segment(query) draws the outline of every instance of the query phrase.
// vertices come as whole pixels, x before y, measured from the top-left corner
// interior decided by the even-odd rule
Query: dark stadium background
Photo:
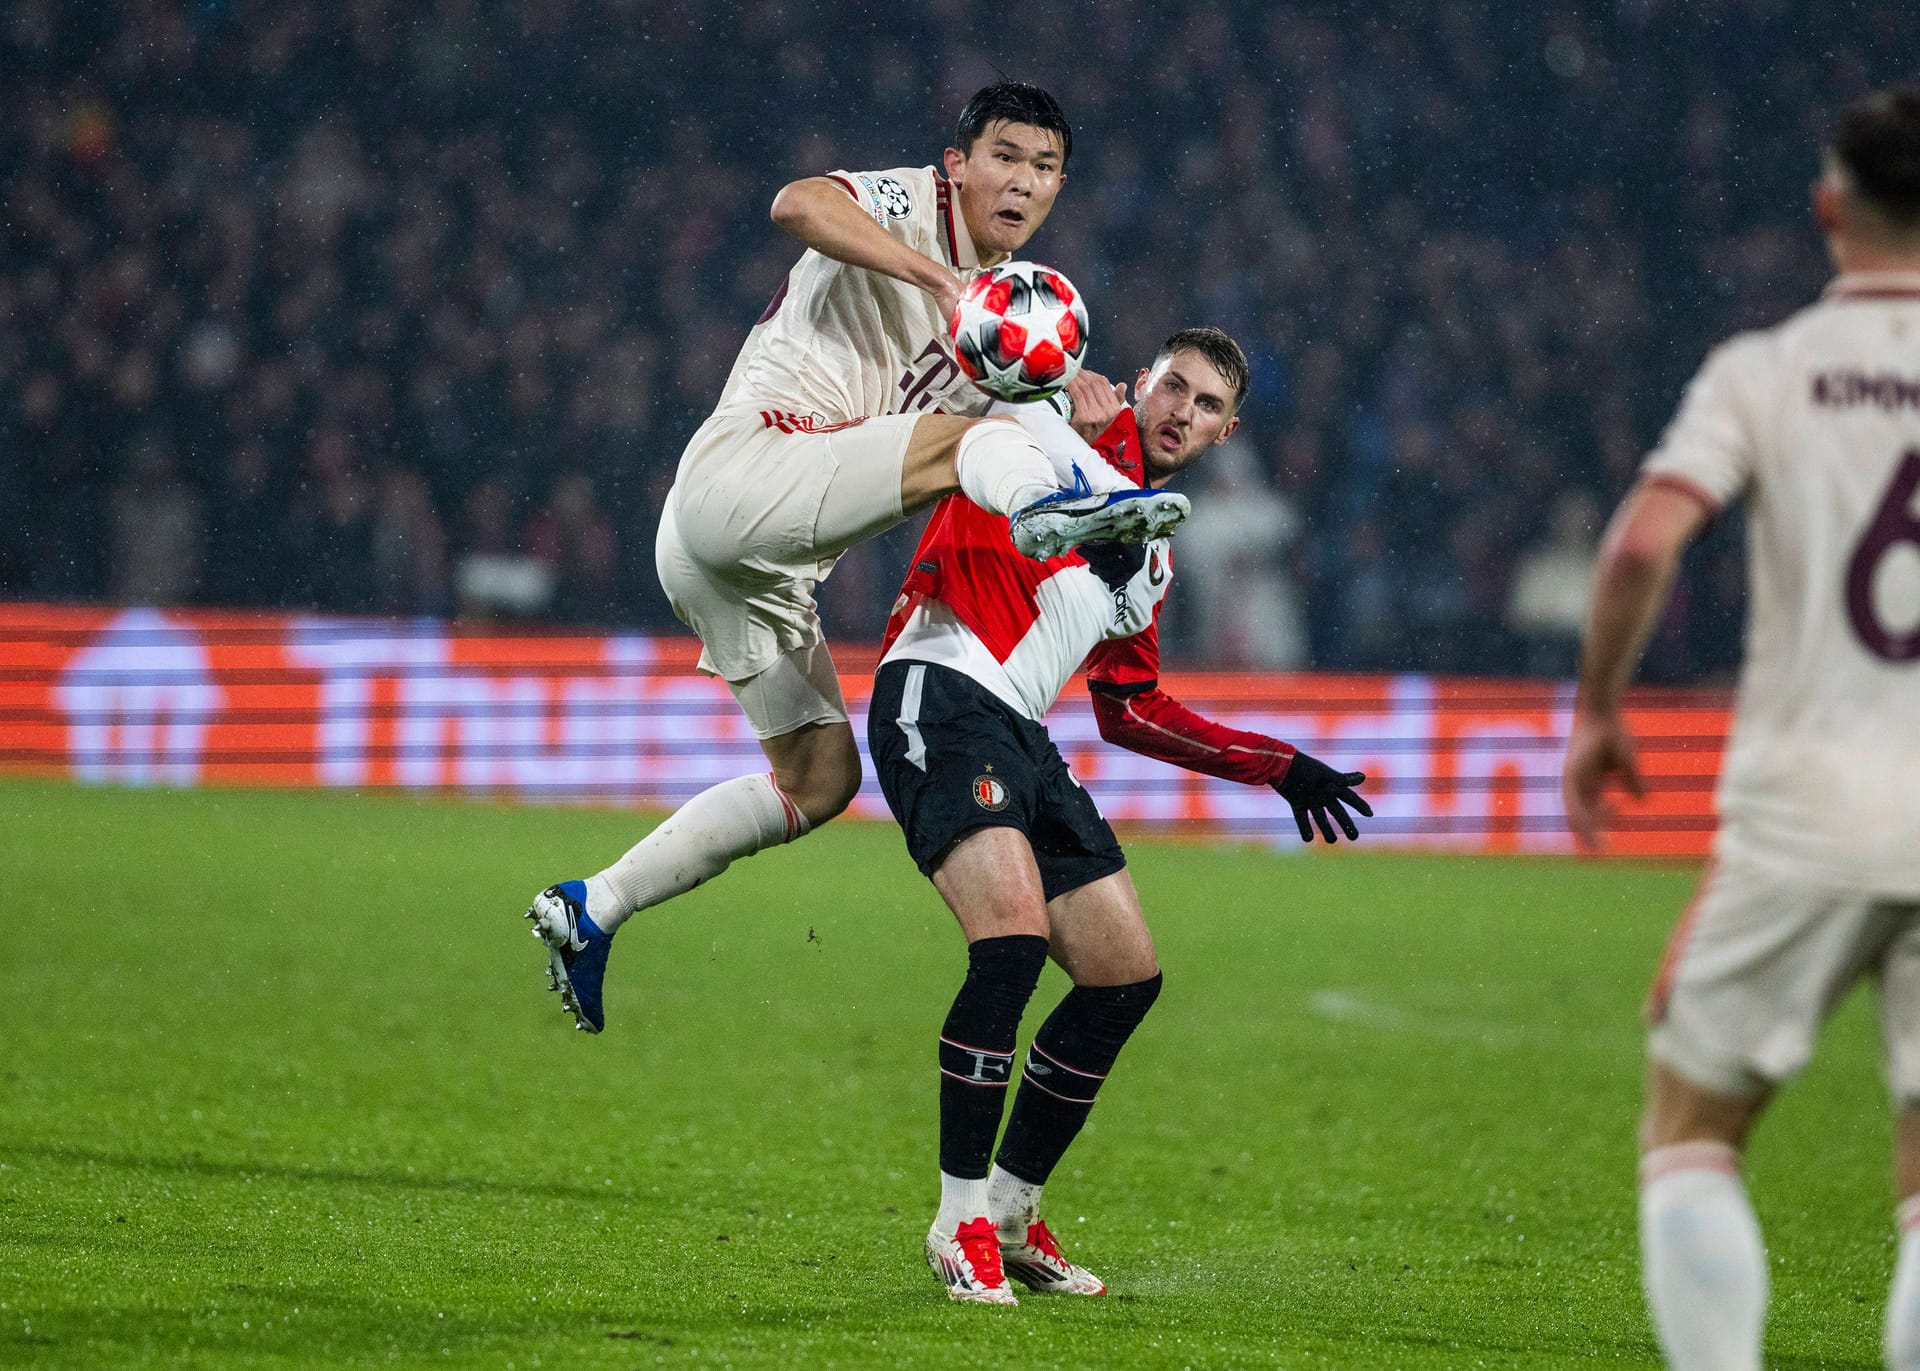
[[[828,169],[935,161],[964,95],[1001,72],[1053,87],[1076,125],[1069,187],[1031,252],[1074,275],[1094,303],[1093,366],[1124,377],[1175,324],[1216,321],[1246,341],[1258,374],[1228,492],[1265,487],[1261,519],[1212,531],[1234,548],[1168,611],[1173,660],[1187,665],[1564,675],[1573,651],[1564,630],[1517,628],[1507,609],[1517,568],[1567,505],[1575,563],[1712,341],[1808,302],[1825,270],[1804,206],[1825,118],[1850,97],[1910,72],[1920,21],[1910,5],[1620,3],[1562,6],[1159,4],[848,6],[764,3],[197,3],[0,5],[0,596],[16,599],[500,616],[514,601],[459,573],[471,557],[539,560],[552,586],[532,618],[644,630],[672,626],[651,570],[652,525],[682,443],[712,405],[738,342],[796,253],[764,213],[783,180]],[[1737,518],[1701,546],[1645,674],[1656,683],[1723,680],[1740,627]],[[851,554],[822,597],[842,641],[875,638],[911,534]]]

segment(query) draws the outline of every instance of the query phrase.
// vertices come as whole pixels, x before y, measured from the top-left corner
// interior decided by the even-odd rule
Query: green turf
[[[105,1367],[486,1366],[1550,1367],[1655,1365],[1634,1266],[1632,1159],[1640,991],[1694,875],[1683,869],[1343,853],[1310,856],[1134,842],[1134,871],[1156,930],[1168,987],[1048,1193],[1061,1239],[1117,1292],[1098,1302],[1029,1298],[1015,1311],[950,1306],[919,1257],[935,1185],[933,1040],[964,964],[959,936],[887,826],[844,824],[746,864],[621,935],[604,1037],[575,1034],[558,1011],[518,911],[540,883],[598,867],[636,836],[633,815],[319,794],[95,791],[13,782],[0,796],[0,1365]],[[1891,1248],[1884,1175],[1887,1134],[1868,1005],[1855,1002],[1829,1032],[1823,1059],[1763,1127],[1750,1170],[1774,1265],[1770,1366],[1873,1367]],[[1063,984],[1050,970],[1030,1026]]]

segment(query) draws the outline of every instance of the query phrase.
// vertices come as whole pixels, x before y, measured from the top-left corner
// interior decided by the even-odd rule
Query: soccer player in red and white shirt
[[[869,714],[869,751],[911,854],[955,914],[969,943],[969,970],[939,1037],[941,1203],[925,1245],[931,1266],[955,1299],[1012,1304],[1009,1276],[1038,1291],[1100,1295],[1105,1284],[1063,1256],[1040,1212],[1041,1188],[1088,1115],[1100,1082],[1161,989],[1153,943],[1115,836],[1045,733],[1043,716],[1083,662],[1103,737],[1134,750],[1211,775],[1277,788],[1293,806],[1302,837],[1358,834],[1345,805],[1372,814],[1355,790],[1364,774],[1337,772],[1279,740],[1222,726],[1192,713],[1158,688],[1157,616],[1171,576],[1171,545],[1163,538],[1143,546],[1091,545],[1041,563],[1019,556],[1009,540],[1008,521],[952,497],[938,507],[919,546],[892,619]],[[1241,348],[1216,328],[1177,332],[1138,379],[1131,409],[1102,379],[1084,373],[1071,387],[1076,423],[1126,478],[1158,487],[1233,433],[1249,375]],[[1075,985],[1035,1035],[997,1160],[993,1157],[1021,1016],[1049,954],[1068,972]],[[1048,414],[1026,416],[1044,434]]]
[[[1608,781],[1643,792],[1621,697],[1668,596],[1684,546],[1725,503],[1747,501],[1750,604],[1744,667],[1718,800],[1721,821],[1714,862],[1673,937],[1650,1000],[1649,1084],[1641,1137],[1640,1200],[1644,1286],[1671,1366],[1758,1371],[1767,1294],[1766,1254],[1739,1170],[1744,1141],[1774,1091],[1806,1064],[1821,1024],[1851,985],[1868,976],[1879,982],[1888,1075],[1895,1101],[1900,1247],[1886,1321],[1889,1365],[1920,1369],[1920,569],[1920,89],[1883,93],[1848,110],[1828,148],[1813,207],[1839,273],[1820,301],[1772,328],[1735,337],[1709,357],[1612,523],[1603,546],[1563,780],[1570,827],[1586,845],[1598,842]]]
[[[990,398],[962,376],[946,328],[966,276],[1019,250],[1046,219],[1064,180],[1072,133],[1056,101],[1037,86],[1003,81],[978,92],[964,110],[942,166],[830,174],[791,182],[773,200],[771,218],[807,248],[745,341],[714,412],[689,442],[662,513],[655,565],[675,613],[701,637],[700,670],[723,677],[752,726],[772,769],[709,787],[602,872],[545,889],[526,913],[548,950],[550,982],[582,1030],[603,1029],[602,985],[612,937],[627,918],[716,876],[734,860],[798,838],[842,812],[861,784],[859,753],[811,592],[845,549],[954,491],[1012,520],[1017,539],[1028,556],[1052,555],[1084,539],[1155,537],[1185,516],[1184,497],[1129,488],[1085,447],[1049,455],[1013,419],[985,414]]]

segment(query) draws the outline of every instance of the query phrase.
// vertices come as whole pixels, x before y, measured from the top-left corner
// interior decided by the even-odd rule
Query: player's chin
[[[1031,239],[1039,224],[1031,218],[1017,219],[995,218],[990,233],[993,248],[999,252],[1011,254],[1019,251]]]

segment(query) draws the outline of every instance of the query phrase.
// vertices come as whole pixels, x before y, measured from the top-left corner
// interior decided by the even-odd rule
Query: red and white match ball
[[[1012,260],[979,273],[966,287],[949,323],[956,355],[963,373],[980,388],[999,399],[1018,404],[1046,399],[1064,388],[1080,370],[1090,332],[1086,310],[1077,290],[1063,274],[1041,264]]]

